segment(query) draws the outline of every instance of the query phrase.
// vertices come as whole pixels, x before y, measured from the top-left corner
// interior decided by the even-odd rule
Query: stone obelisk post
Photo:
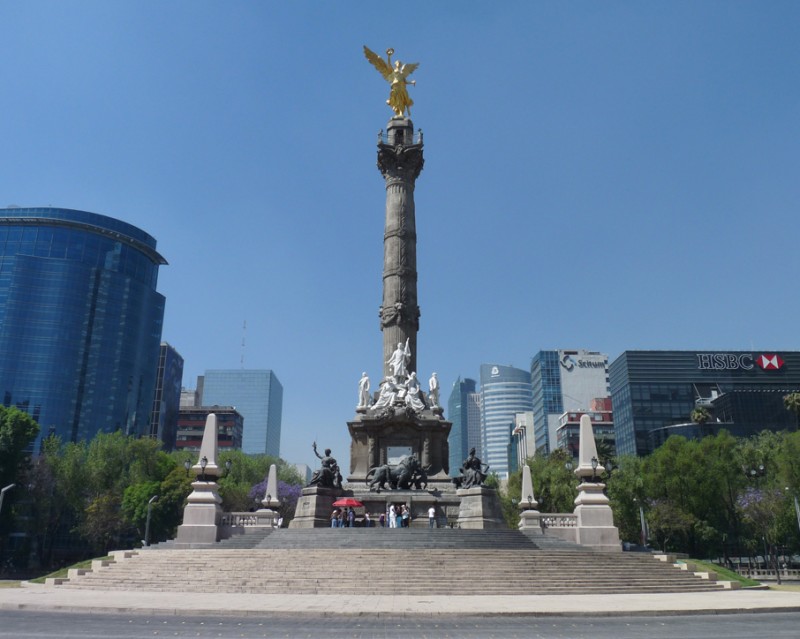
[[[379,313],[383,338],[383,365],[384,377],[392,374],[386,362],[400,343],[409,342],[410,351],[409,372],[416,371],[416,357],[420,310],[417,299],[416,236],[414,194],[415,182],[424,165],[422,135],[420,131],[415,141],[412,121],[406,117],[395,117],[388,123],[386,136],[380,135],[378,143],[378,156],[377,165],[385,180],[386,190],[386,212],[384,238],[383,299]]]

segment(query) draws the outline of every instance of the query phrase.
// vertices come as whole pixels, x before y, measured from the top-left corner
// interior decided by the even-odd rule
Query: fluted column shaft
[[[391,374],[386,362],[400,343],[404,343],[408,338],[411,355],[408,367],[409,372],[416,371],[416,350],[420,311],[417,299],[416,234],[414,194],[415,182],[424,164],[421,140],[414,141],[413,123],[407,118],[390,120],[385,137],[378,142],[378,166],[386,182],[386,212],[384,240],[383,297],[379,314],[383,333],[383,366],[384,376]]]

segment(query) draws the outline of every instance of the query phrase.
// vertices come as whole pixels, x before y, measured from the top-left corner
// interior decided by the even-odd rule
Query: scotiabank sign
[[[703,370],[751,370],[756,366],[764,370],[778,370],[782,368],[784,364],[784,360],[777,354],[763,354],[755,355],[751,353],[697,353],[698,369]]]

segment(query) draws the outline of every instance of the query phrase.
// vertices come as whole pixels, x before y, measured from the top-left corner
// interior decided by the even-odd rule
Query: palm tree
[[[783,399],[785,408],[790,411],[795,413],[796,417],[795,430],[797,430],[800,422],[800,392],[794,392],[784,396]]]
[[[711,414],[706,408],[701,406],[696,408],[692,410],[690,417],[693,422],[701,426],[711,419]]]

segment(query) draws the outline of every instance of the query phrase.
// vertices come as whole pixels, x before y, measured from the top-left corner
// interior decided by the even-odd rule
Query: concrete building
[[[533,423],[533,411],[514,413],[514,426],[512,433],[515,440],[515,445],[516,457],[515,464],[517,468],[522,467],[528,457],[533,457],[536,451]]]
[[[189,408],[181,408],[178,415],[176,450],[191,453],[198,453],[201,447],[205,426],[206,418],[212,413],[217,416],[218,436],[217,441],[219,451],[238,449],[242,449],[243,417],[235,408],[228,406],[201,406]],[[196,458],[190,458],[194,462]]]
[[[280,457],[280,444],[283,388],[273,371],[264,370],[229,369],[231,370],[206,370],[202,380],[198,378],[198,391],[202,390],[202,406],[208,406],[216,404],[234,406],[244,419],[244,431],[242,449],[246,454],[266,454]]]
[[[156,239],[124,221],[89,212],[55,208],[10,208],[0,209],[0,388],[5,406],[15,406],[29,413],[42,427],[33,449],[38,450],[41,437],[53,432],[65,441],[89,440],[99,433],[120,430],[130,435],[149,435],[165,300],[156,290],[159,267],[167,263],[156,250]]]
[[[162,342],[160,347],[156,380],[156,385],[150,422],[150,436],[161,441],[165,451],[175,450],[177,432],[178,414],[180,407],[182,378],[184,361],[181,355],[168,343]]]
[[[575,459],[579,458],[580,420],[585,413],[591,419],[593,432],[598,449],[598,457],[602,456],[601,462],[605,461],[606,456],[615,456],[615,435],[611,399],[607,397],[593,400],[587,411],[573,411],[565,412],[559,419],[559,425],[557,431],[557,447],[567,451]],[[607,455],[599,455],[604,445],[609,449]]]
[[[586,410],[594,398],[609,396],[608,367],[608,356],[601,353],[583,350],[551,350],[538,352],[531,361],[531,381],[533,389],[533,402],[535,441],[536,448],[548,453],[556,447],[557,431],[560,417],[564,412]]]
[[[490,364],[482,364],[480,369],[481,424],[482,430],[482,461],[490,465],[490,472],[495,472],[503,479],[507,479],[510,471],[511,435],[515,422],[515,414],[532,410],[532,391],[530,381],[530,374],[526,371],[509,366]]]
[[[625,351],[610,365],[611,394],[614,413],[617,453],[645,455],[651,452],[673,433],[695,438],[715,433],[724,428],[736,436],[748,436],[763,430],[780,430],[796,428],[796,416],[784,408],[783,395],[800,391],[800,351]],[[691,422],[691,414],[695,407],[704,407],[711,413],[711,419],[703,425]]]

